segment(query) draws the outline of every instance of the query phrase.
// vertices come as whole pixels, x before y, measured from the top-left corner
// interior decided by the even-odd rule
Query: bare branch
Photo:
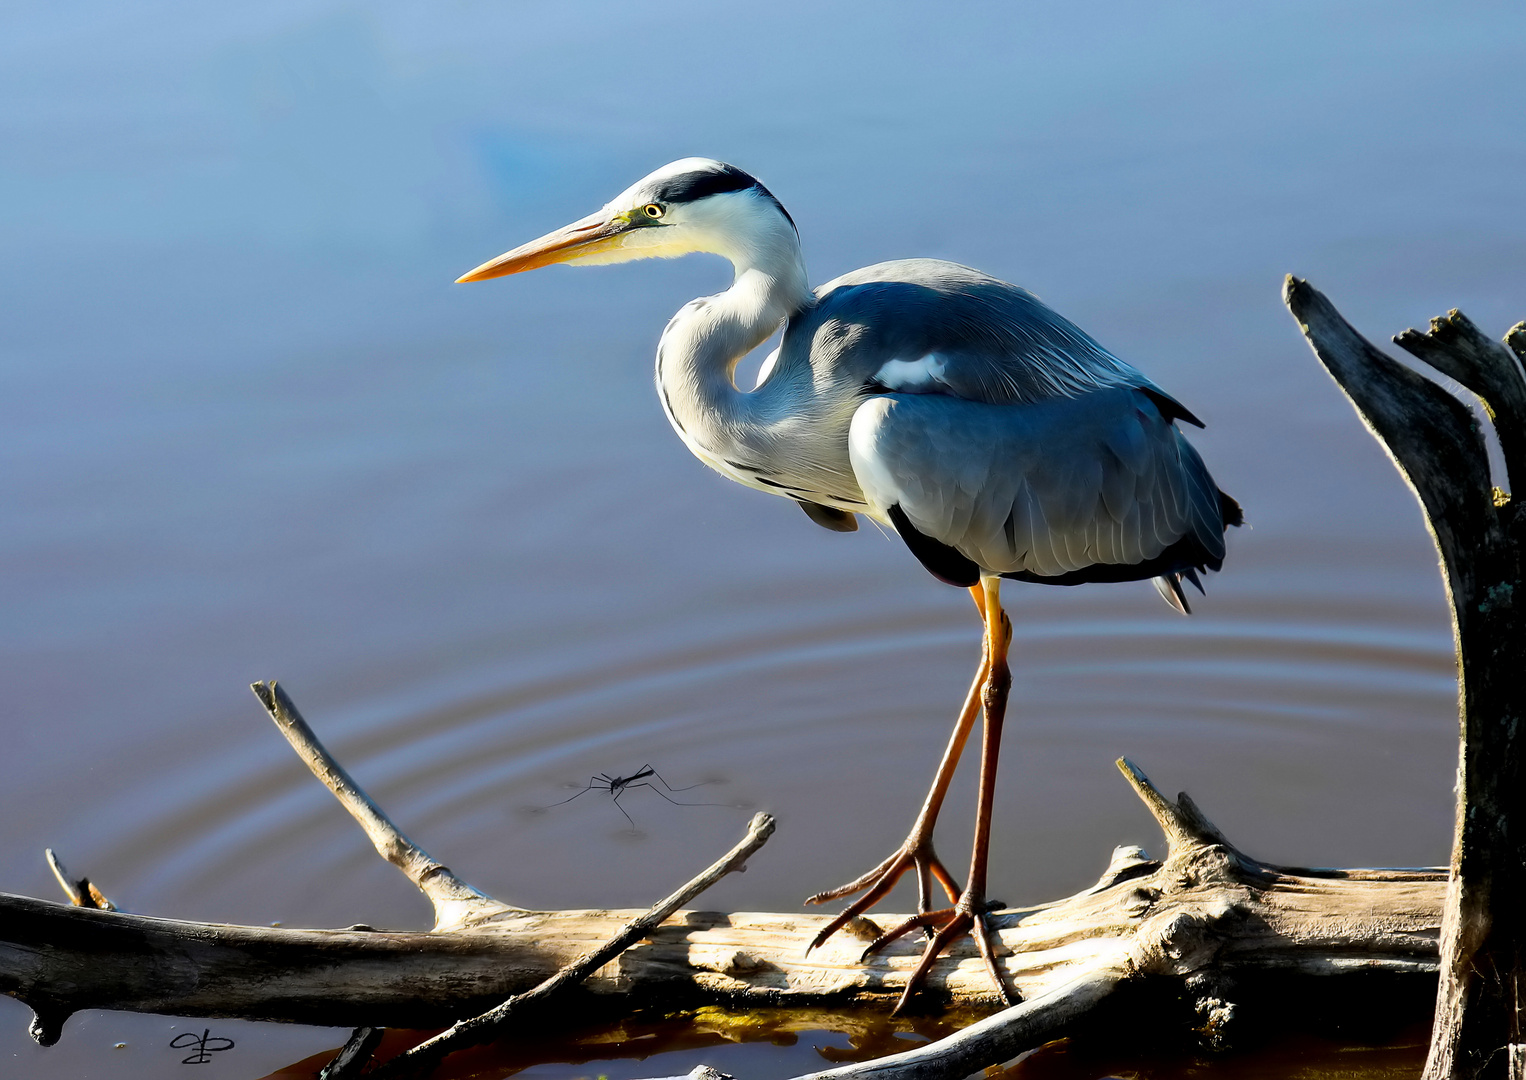
[[[1157,789],[1137,765],[1125,758],[1119,758],[1115,763],[1149,810],[1165,834],[1170,852],[1174,854],[1183,849],[1207,846],[1219,846],[1237,854],[1233,846],[1185,793],[1180,793],[1178,802],[1172,803]]]
[[[320,1071],[317,1080],[354,1080],[361,1075],[384,1036],[384,1029],[375,1027],[358,1027],[335,1058]]]
[[[276,681],[254,683],[251,687],[274,722],[310,771],[329,789],[365,832],[380,855],[400,869],[433,904],[436,931],[476,923],[504,912],[521,910],[499,902],[468,885],[406,837],[319,741],[290,698]]]
[[[1468,557],[1493,524],[1492,492],[1486,452],[1471,413],[1456,398],[1419,373],[1377,350],[1341,316],[1327,298],[1305,282],[1289,276],[1284,287],[1284,300],[1301,327],[1311,347],[1418,497],[1449,573],[1448,584],[1454,593],[1459,592],[1457,575],[1469,573]]]
[[[1104,964],[1088,970],[1045,995],[1013,1006],[940,1040],[911,1051],[800,1077],[795,1080],[958,1080],[1005,1061],[1060,1036],[1120,986],[1128,973],[1117,964]]]
[[[1489,415],[1496,419],[1526,417],[1526,380],[1519,360],[1502,343],[1491,340],[1460,312],[1453,308],[1445,317],[1432,318],[1427,332],[1410,329],[1394,336],[1393,340],[1412,355],[1456,380],[1481,398]],[[1526,432],[1512,422],[1495,424],[1512,485],[1526,482]]]
[[[745,871],[746,859],[765,843],[775,829],[775,818],[761,812],[753,818],[743,839],[719,860],[642,915],[626,924],[621,931],[600,947],[580,957],[528,992],[510,998],[490,1011],[457,1024],[450,1029],[414,1047],[385,1064],[376,1074],[377,1079],[420,1075],[452,1052],[490,1040],[511,1021],[566,987],[578,984],[643,938],[683,906],[729,873]]]
[[[69,873],[53,850],[49,847],[45,852],[45,857],[55,877],[72,903],[76,906],[111,911],[117,910],[114,904],[86,877],[75,878]]]
[[[1521,542],[1526,526],[1520,500],[1493,489],[1474,416],[1417,373],[1406,371],[1361,338],[1322,295],[1289,277],[1284,297],[1317,355],[1417,493],[1442,559],[1458,653],[1461,746],[1451,878],[1440,944],[1440,980],[1425,1080],[1526,1079],[1526,1057],[1505,1050],[1520,1041],[1526,990],[1526,695],[1519,673],[1526,646],[1526,558]],[[1394,339],[1412,353],[1480,395],[1492,420],[1515,486],[1526,476],[1526,378],[1516,355],[1488,339],[1455,310],[1423,332],[1407,331]],[[1522,335],[1514,330],[1506,340],[1519,354]]]

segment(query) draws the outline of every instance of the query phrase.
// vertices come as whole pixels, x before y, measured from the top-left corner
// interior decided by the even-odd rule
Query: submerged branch
[[[1048,993],[1000,1011],[945,1038],[910,1051],[802,1076],[796,1080],[958,1080],[1057,1038],[1086,1017],[1130,975],[1125,965],[1101,964],[1084,972]]]

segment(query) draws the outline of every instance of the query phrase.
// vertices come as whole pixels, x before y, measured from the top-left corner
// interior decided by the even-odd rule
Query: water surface
[[[1111,761],[1129,755],[1169,791],[1187,789],[1239,846],[1269,861],[1322,865],[1436,864],[1448,856],[1455,758],[1455,686],[1449,626],[1432,548],[1410,494],[1311,356],[1278,300],[1283,273],[1306,275],[1376,341],[1457,305],[1493,335],[1526,316],[1519,14],[1500,7],[1393,5],[837,5],[503,5],[463,1],[437,5],[290,3],[239,11],[178,3],[11,5],[0,19],[0,296],[0,606],[1,888],[51,897],[45,844],[131,911],[258,924],[422,926],[427,909],[292,758],[245,686],[279,677],[332,748],[413,837],[478,886],[526,907],[645,906],[732,842],[753,807],[777,813],[781,829],[752,870],[708,894],[713,907],[794,910],[803,896],[861,872],[905,834],[974,665],[978,628],[965,596],[930,579],[891,537],[824,533],[792,507],[709,474],[668,430],[650,385],[652,348],[670,312],[727,281],[717,259],[550,271],[466,288],[449,282],[487,257],[587,212],[654,166],[689,153],[724,157],[760,175],[797,219],[815,281],[888,257],[945,256],[1025,284],[1141,368],[1210,423],[1193,441],[1250,519],[1191,621],[1174,616],[1144,583],[1067,590],[1012,586],[1016,691],[1000,787],[992,890],[1014,904],[1053,898],[1090,883],[1116,843],[1162,844]],[[55,1049],[30,1046],[20,1005],[0,999],[0,1071],[30,1076],[163,1077],[179,1020],[98,1013],[73,1018]],[[337,1044],[343,1032],[222,1023],[236,1043],[204,1075],[252,1078]],[[639,789],[622,798],[635,829],[597,791],[540,813],[599,774],[628,774],[648,763],[707,807],[675,807]],[[813,1068],[815,1050],[750,1044],[700,1058],[760,1078]],[[690,1067],[660,1060],[537,1068],[537,1076],[656,1075]],[[947,809],[942,848],[960,865],[973,801],[968,776]]]

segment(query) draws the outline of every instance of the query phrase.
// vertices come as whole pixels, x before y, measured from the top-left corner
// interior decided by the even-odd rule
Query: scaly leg
[[[982,659],[937,771],[931,788],[908,836],[901,846],[884,861],[860,877],[844,885],[810,896],[805,903],[820,904],[867,889],[866,893],[847,908],[819,933],[806,952],[819,946],[838,930],[883,898],[908,870],[915,870],[918,889],[918,912],[927,914],[932,908],[932,880],[936,879],[952,902],[960,895],[960,888],[938,858],[933,847],[934,826],[982,701],[983,689],[987,681],[992,653],[989,634],[984,636],[982,644]],[[979,584],[969,591],[984,621],[986,609],[986,593]]]
[[[987,676],[980,696],[985,715],[975,837],[967,886],[952,908],[934,912],[922,912],[884,934],[865,950],[865,957],[917,927],[937,927],[892,1014],[901,1012],[940,954],[963,933],[971,932],[994,986],[1009,1005],[1017,1002],[1002,976],[993,953],[986,898],[990,829],[1001,736],[1011,681],[1007,657],[1012,627],[999,602],[1000,577],[982,575],[986,603],[982,607],[985,629]]]

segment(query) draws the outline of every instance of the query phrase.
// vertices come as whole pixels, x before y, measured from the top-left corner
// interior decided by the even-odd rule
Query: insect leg
[[[587,786],[566,799],[562,800],[541,808],[542,810],[551,808],[555,806],[562,805],[600,786],[597,782],[598,777],[591,777],[590,782]]]

